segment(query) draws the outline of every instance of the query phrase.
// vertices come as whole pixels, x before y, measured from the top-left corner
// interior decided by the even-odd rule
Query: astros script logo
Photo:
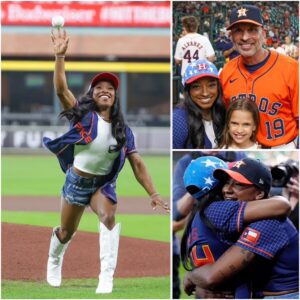
[[[237,11],[238,13],[238,17],[247,16],[246,13],[248,10],[244,8],[242,8]]]

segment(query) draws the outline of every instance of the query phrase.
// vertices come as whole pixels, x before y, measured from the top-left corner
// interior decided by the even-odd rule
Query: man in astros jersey
[[[226,29],[231,31],[231,39],[236,49],[241,55],[226,64],[221,72],[220,77],[223,89],[225,104],[228,106],[230,102],[240,98],[249,98],[256,103],[260,113],[260,124],[257,139],[263,148],[270,148],[293,149],[298,148],[299,110],[299,75],[298,62],[291,58],[270,50],[264,49],[265,33],[263,27],[263,21],[260,11],[256,6],[250,5],[242,5],[232,10],[230,17],[230,24]]]

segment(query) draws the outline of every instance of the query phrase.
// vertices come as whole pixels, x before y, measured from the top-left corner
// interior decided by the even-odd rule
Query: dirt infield
[[[60,197],[30,196],[3,196],[1,200],[1,204],[2,210],[7,210],[30,211],[60,211]],[[130,214],[166,214],[163,210],[159,208],[156,210],[154,212],[150,205],[150,199],[145,197],[118,197],[118,204],[117,213]],[[163,200],[168,201],[168,198]]]
[[[25,225],[21,225],[2,223],[2,279],[19,280],[45,280],[46,276],[46,269],[48,250],[52,229],[48,228]],[[168,276],[170,273],[170,244],[168,243],[124,237],[120,237],[120,242],[117,271],[116,269],[116,277]],[[93,233],[77,232],[70,245],[64,259],[63,278],[97,278],[99,271],[99,234]],[[20,197],[2,197],[2,210],[17,210],[21,211],[30,210],[46,211],[44,210],[54,211],[59,210],[59,200],[39,197],[30,197],[31,200]],[[141,213],[153,213],[152,209],[148,207],[149,204],[143,199],[126,200],[127,205],[121,205],[117,208],[119,213],[128,213],[129,206],[128,201],[133,206],[130,212]],[[138,208],[135,212],[133,208]]]

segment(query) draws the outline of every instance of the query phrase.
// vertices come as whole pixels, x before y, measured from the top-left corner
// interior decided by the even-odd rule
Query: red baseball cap
[[[116,90],[118,89],[119,84],[119,80],[117,76],[115,74],[107,72],[103,72],[96,75],[92,80],[90,86],[90,88],[92,88],[100,81],[110,81],[113,85]]]

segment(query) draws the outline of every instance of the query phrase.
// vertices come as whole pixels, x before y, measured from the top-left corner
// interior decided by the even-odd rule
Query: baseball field
[[[59,225],[60,219],[60,191],[64,181],[64,177],[55,156],[2,155],[2,296],[3,299],[68,299],[72,298],[139,299],[163,299],[170,298],[170,216],[160,209],[153,211],[150,206],[150,201],[146,194],[136,181],[129,164],[126,162],[117,182],[118,206],[116,218],[122,225],[118,262],[114,283],[113,294],[98,295],[94,293],[98,283],[99,263],[98,222],[97,216],[87,208],[82,218],[78,231],[72,241],[65,255],[63,269],[63,282],[61,288],[51,288],[46,281],[46,266],[51,232],[53,227]],[[169,201],[170,182],[169,178],[170,170],[169,156],[143,156],[156,187],[165,200]]]

